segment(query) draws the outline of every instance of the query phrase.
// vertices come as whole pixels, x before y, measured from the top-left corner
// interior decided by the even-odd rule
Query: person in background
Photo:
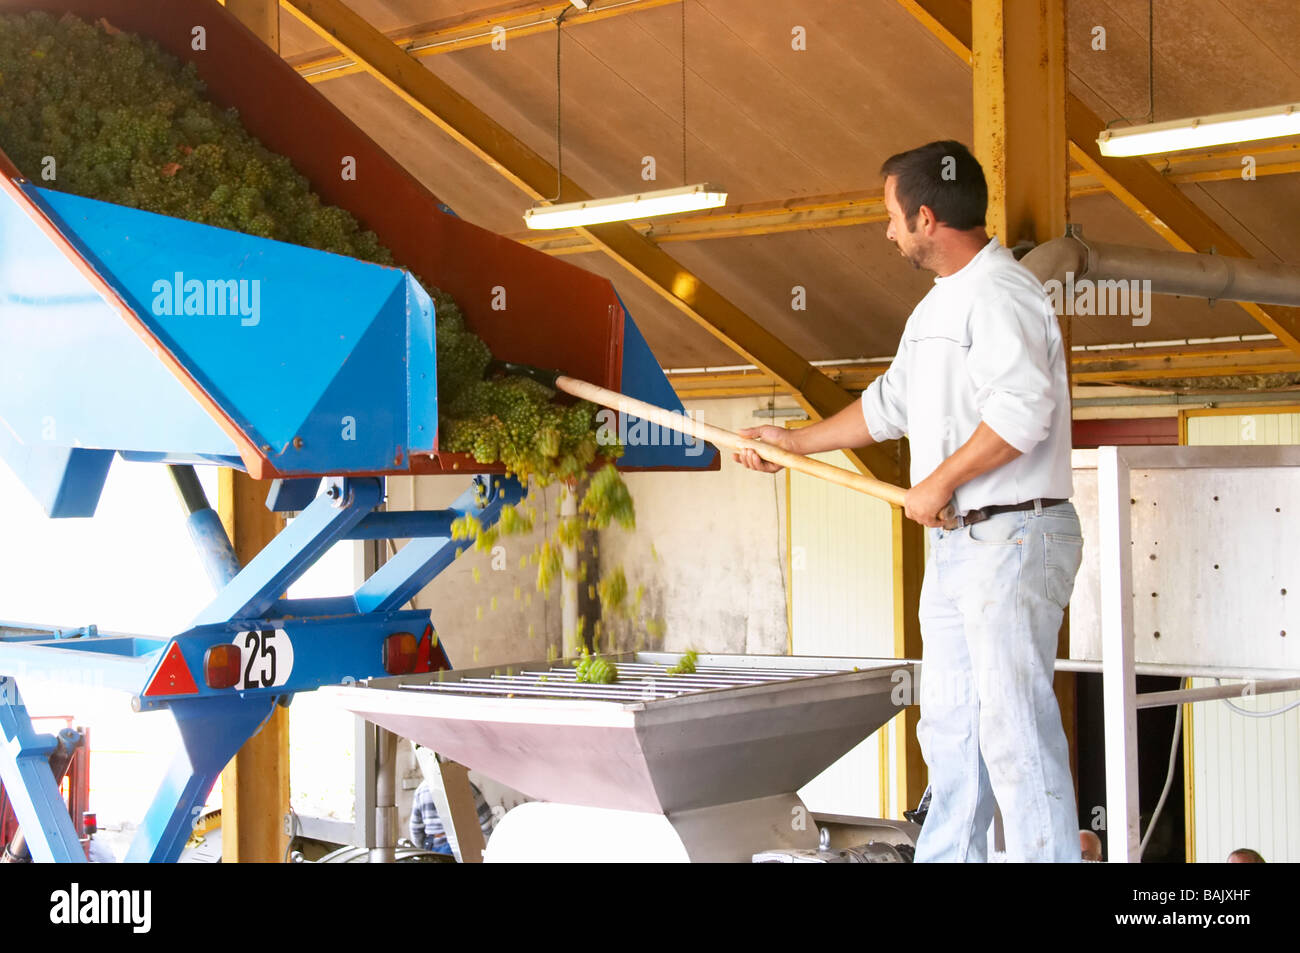
[[[435,853],[451,855],[452,851],[436,806],[431,786],[425,779],[415,791],[409,823],[409,831],[412,844]],[[493,824],[493,814],[478,786],[471,784],[479,822],[485,838],[490,835]]]
[[[1227,859],[1227,863],[1265,863],[1264,859],[1257,851],[1247,848],[1239,848],[1230,853]]]
[[[1079,835],[1082,861],[1101,862],[1103,857],[1101,840],[1097,834],[1090,830],[1080,830]]]

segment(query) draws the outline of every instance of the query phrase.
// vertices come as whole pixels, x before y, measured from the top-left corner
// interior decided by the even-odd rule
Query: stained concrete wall
[[[692,647],[700,651],[755,654],[785,654],[788,650],[786,555],[786,479],[784,473],[769,476],[744,469],[724,453],[721,471],[697,473],[632,473],[625,475],[637,510],[637,533],[612,529],[600,533],[599,555],[602,571],[621,562],[631,586],[646,585],[645,607],[650,615],[661,617],[667,626],[662,641],[648,647],[679,651]],[[752,416],[767,400],[745,398],[690,402],[686,408],[705,422],[730,430],[769,422]]]

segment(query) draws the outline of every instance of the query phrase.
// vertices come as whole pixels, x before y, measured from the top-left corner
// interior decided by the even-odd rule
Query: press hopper
[[[620,680],[612,685],[578,684],[571,664],[539,662],[369,681],[320,691],[352,712],[546,803],[526,803],[508,813],[489,842],[488,859],[748,860],[756,851],[777,847],[816,847],[818,833],[796,791],[896,715],[900,681],[912,678],[912,665],[897,660],[775,656],[701,655],[694,675],[666,675],[680,655],[643,652],[609,656],[619,668]]]

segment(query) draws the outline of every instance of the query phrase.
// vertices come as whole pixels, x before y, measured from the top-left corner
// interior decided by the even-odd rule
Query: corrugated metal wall
[[[793,654],[802,655],[894,657],[891,527],[890,505],[801,473],[790,473],[790,575]],[[878,817],[900,817],[893,784],[885,783],[894,776],[892,722],[847,755],[799,792],[812,811]],[[850,465],[842,453],[818,455],[818,459],[846,468]]]
[[[1192,789],[1195,859],[1199,862],[1223,862],[1232,850],[1243,846],[1257,850],[1270,862],[1300,861],[1300,800],[1294,794],[1300,787],[1300,707],[1275,718],[1251,718],[1237,714],[1221,703],[1209,702],[1192,706],[1191,732]],[[1300,413],[1256,413],[1221,415],[1188,415],[1186,432],[1188,445],[1300,444]],[[1300,692],[1234,700],[1237,707],[1261,711],[1279,709],[1300,699]],[[1193,686],[1213,684],[1209,680],[1193,679]]]

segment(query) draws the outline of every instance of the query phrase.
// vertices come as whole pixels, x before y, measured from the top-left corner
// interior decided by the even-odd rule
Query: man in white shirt
[[[741,433],[803,454],[858,447],[907,435],[910,441],[912,486],[905,498],[906,516],[930,528],[930,545],[919,610],[924,649],[918,736],[928,766],[932,799],[917,848],[916,861],[984,861],[995,804],[1001,808],[1008,860],[1079,862],[1078,819],[1067,745],[1052,684],[1058,633],[1081,558],[1082,536],[1071,497],[1071,413],[1063,343],[1052,306],[1037,279],[984,230],[988,191],[980,164],[961,143],[941,140],[892,157],[883,166],[889,238],[914,266],[936,273],[935,285],[910,315],[892,365],[852,405],[822,422],[797,430],[761,426]],[[747,450],[734,458],[756,471],[779,470]],[[937,516],[952,501],[960,517],[946,528]]]

